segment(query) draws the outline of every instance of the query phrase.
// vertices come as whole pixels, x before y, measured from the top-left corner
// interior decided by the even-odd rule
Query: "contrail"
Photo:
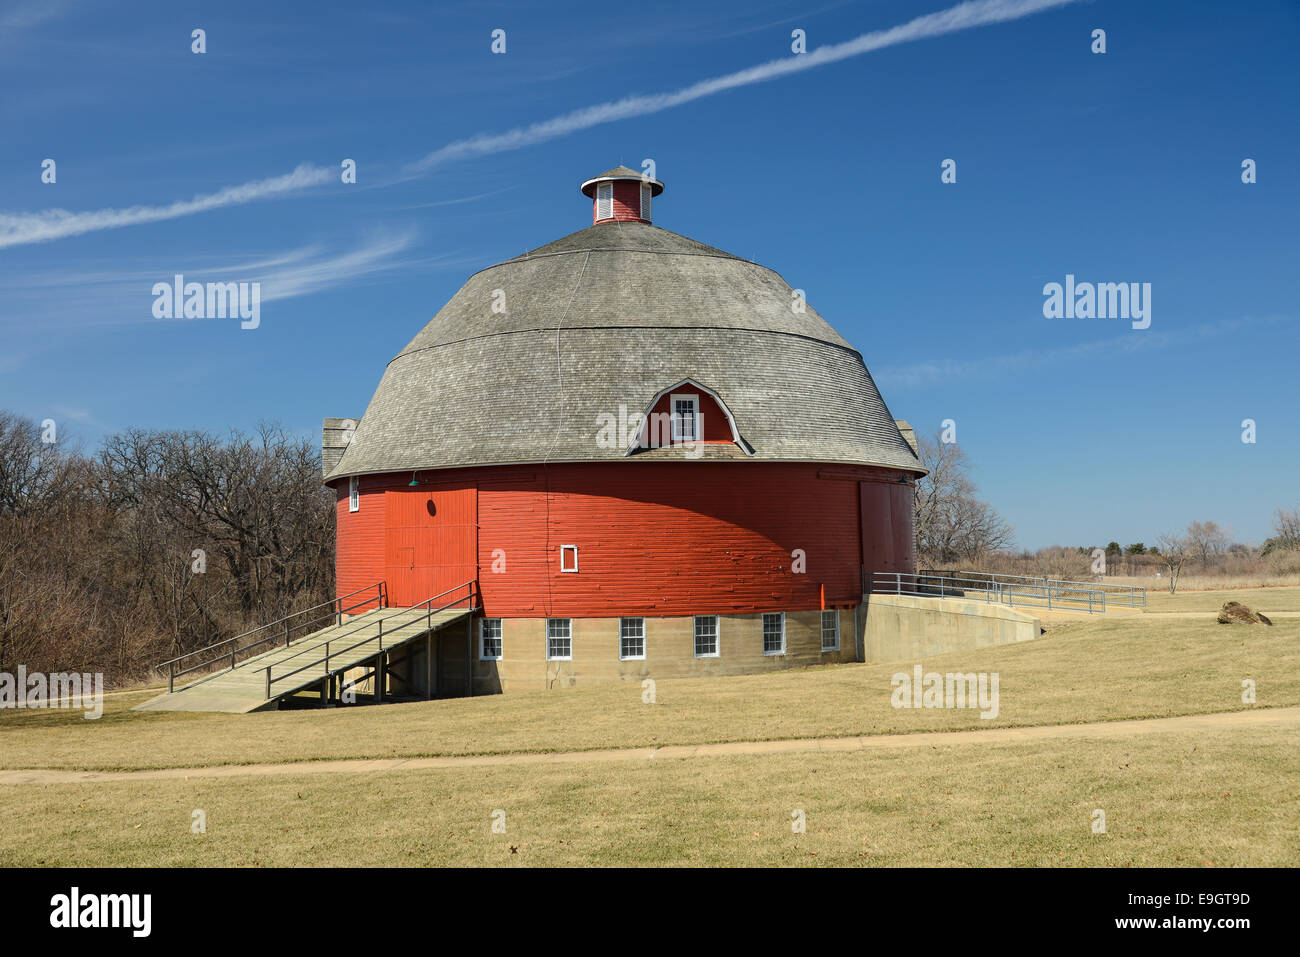
[[[165,206],[134,206],[126,208],[76,212],[56,208],[33,213],[0,213],[0,248],[31,243],[45,242],[96,231],[172,219],[227,206],[238,205],[324,183],[339,174],[335,171],[304,164],[288,174],[224,188],[215,193],[197,196],[189,200],[177,201]]]
[[[548,120],[498,134],[482,134],[447,144],[408,167],[413,171],[424,171],[451,161],[516,149],[602,124],[661,111],[735,88],[756,84],[903,43],[944,35],[980,26],[1015,20],[1052,8],[1065,6],[1078,0],[972,0],[946,10],[918,17],[904,24],[888,29],[870,32],[841,43],[820,47],[806,54],[774,60],[736,72],[698,82],[677,91],[629,97],[577,110]]]
[[[924,15],[896,27],[866,33],[855,38],[696,83],[677,91],[634,96],[585,108],[499,134],[482,134],[445,145],[407,167],[412,172],[423,172],[452,161],[516,149],[606,123],[654,113],[740,87],[756,84],[899,44],[949,34],[981,26],[1020,19],[1042,11],[1075,3],[1079,0],[971,0],[948,9]],[[82,212],[53,209],[32,213],[0,213],[0,248],[55,240],[84,233],[170,219],[285,194],[325,183],[338,172],[305,164],[288,174],[224,188],[217,192],[162,206],[138,206]]]

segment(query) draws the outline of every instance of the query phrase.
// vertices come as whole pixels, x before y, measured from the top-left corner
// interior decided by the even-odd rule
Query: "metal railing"
[[[371,618],[356,628],[268,665],[265,669],[265,698],[270,701],[274,684],[319,666],[324,666],[320,679],[325,680],[334,674],[357,667],[360,662],[352,662],[331,670],[330,657],[338,658],[362,646],[379,640],[375,654],[383,653],[383,621],[403,616],[421,608],[425,609],[425,628],[413,635],[406,636],[403,641],[432,630],[432,615],[466,602],[469,612],[476,611],[476,580],[470,580],[417,604],[377,619]],[[325,654],[282,675],[273,677],[272,668],[298,657],[308,651],[322,648]],[[377,622],[378,635],[369,634],[364,638],[340,650],[331,652],[331,646],[340,639],[364,631],[368,632]],[[436,608],[432,604],[445,596],[466,590],[466,596],[454,598]],[[397,625],[396,632],[419,624],[419,618]]]
[[[1099,583],[1019,576],[1002,576],[983,573],[957,572],[923,572],[919,573],[877,572],[870,575],[870,593],[963,598],[1001,604],[1055,608],[1069,608],[1104,613],[1108,604],[1137,607],[1145,605],[1145,589],[1133,586],[1109,586]]]
[[[1094,581],[1069,580],[965,571],[922,569],[919,574],[929,576],[941,576],[1008,585],[1031,594],[1036,590],[1041,597],[1047,593],[1049,583],[1089,589],[1095,594],[1104,594],[1107,606],[1146,607],[1146,587]]]
[[[381,608],[387,607],[388,597],[385,581],[381,581],[328,601],[292,613],[231,638],[188,652],[157,665],[157,669],[168,668],[168,693],[174,693],[175,679],[228,659],[230,669],[235,668],[237,656],[248,650],[282,639],[286,648],[291,642],[293,633],[305,629],[305,635],[317,630],[322,622],[333,619],[341,626],[343,615],[374,602]],[[222,646],[229,649],[197,664],[178,669],[178,663]],[[264,636],[240,647],[238,642],[261,632],[269,632]],[[350,599],[374,591],[374,596],[345,605]],[[294,619],[306,615],[313,616],[295,624]],[[330,612],[321,612],[328,607]]]

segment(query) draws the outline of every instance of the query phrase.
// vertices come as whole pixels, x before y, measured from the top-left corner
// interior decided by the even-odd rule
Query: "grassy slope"
[[[1258,706],[1300,705],[1300,619],[1282,620],[1275,627],[1218,626],[1210,615],[1201,620],[1151,615],[1060,625],[1035,642],[925,658],[926,671],[999,672],[1002,713],[990,722],[970,710],[896,710],[890,706],[890,676],[911,664],[837,666],[755,676],[659,681],[657,704],[642,704],[640,684],[626,683],[554,692],[513,692],[500,696],[364,708],[248,715],[138,713],[127,710],[144,697],[110,697],[103,719],[88,722],[75,712],[0,712],[0,766],[114,769],[347,758],[561,750],[1081,722],[1241,709],[1241,681],[1249,676],[1258,682]]]
[[[1122,742],[1067,740],[1026,744],[743,757],[606,765],[534,766],[379,773],[30,787],[22,801],[0,801],[0,865],[562,865],[1174,865],[1295,865],[1300,859],[1300,753],[1292,733],[1266,729],[1245,735],[1225,732],[1156,734]],[[807,834],[795,836],[789,825],[795,808],[807,813]],[[1094,836],[1089,825],[1098,807],[1107,814],[1107,834]],[[191,834],[191,811],[207,813],[207,833]],[[506,811],[506,835],[490,833],[493,810]]]

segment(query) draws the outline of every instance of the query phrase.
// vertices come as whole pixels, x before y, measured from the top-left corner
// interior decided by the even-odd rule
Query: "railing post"
[[[232,671],[235,666],[235,639],[232,639],[231,642],[230,663],[230,667]]]
[[[329,671],[330,647],[330,643],[328,640],[325,644],[325,657],[324,661],[326,674],[328,675]]]
[[[169,693],[174,693],[175,664],[174,661],[169,663]]]
[[[379,645],[379,650],[382,651],[383,649],[383,619],[381,618],[378,623],[379,628],[378,635]]]
[[[271,696],[271,666],[268,665],[265,671],[265,698],[269,700]]]
[[[286,617],[285,624],[285,647],[288,648],[290,644],[290,628],[288,619]]]

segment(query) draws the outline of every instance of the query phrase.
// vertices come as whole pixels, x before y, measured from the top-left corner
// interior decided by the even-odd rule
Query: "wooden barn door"
[[[386,490],[386,575],[391,605],[410,607],[477,577],[477,489],[475,485],[461,486],[426,486]],[[464,595],[446,595],[434,604],[441,604]]]
[[[862,561],[868,578],[875,572],[893,572],[912,573],[916,571],[913,501],[913,487],[904,484],[861,481],[860,485]]]

